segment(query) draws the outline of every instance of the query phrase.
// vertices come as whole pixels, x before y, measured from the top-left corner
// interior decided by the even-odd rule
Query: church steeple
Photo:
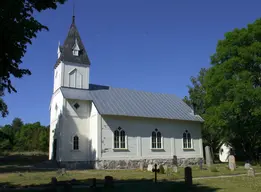
[[[86,51],[75,23],[75,16],[73,12],[71,27],[70,25],[69,31],[63,45],[61,46],[60,47],[60,54],[56,64],[55,67],[59,64],[60,61],[66,62],[75,63],[86,65],[90,65],[90,61],[89,59]]]

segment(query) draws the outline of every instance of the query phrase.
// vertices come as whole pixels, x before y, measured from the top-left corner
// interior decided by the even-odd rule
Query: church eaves
[[[72,23],[69,30],[68,34],[64,42],[64,43],[60,48],[61,53],[59,58],[58,58],[56,63],[54,67],[55,68],[57,67],[60,61],[74,63],[76,63],[84,65],[90,65],[90,61],[82,41],[80,37],[80,35],[75,24],[75,16],[73,16]],[[73,48],[75,47],[75,43],[77,40],[78,45],[80,50],[78,56],[73,55]]]

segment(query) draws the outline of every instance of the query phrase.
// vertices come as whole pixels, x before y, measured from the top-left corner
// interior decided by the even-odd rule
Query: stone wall
[[[82,161],[78,162],[60,162],[60,167],[66,168],[69,169],[139,169],[142,165],[146,170],[149,164],[167,165],[172,165],[173,160],[171,159],[144,159],[142,160],[98,160],[95,162]],[[184,167],[190,165],[196,165],[200,162],[198,161],[202,158],[178,158],[178,166]]]

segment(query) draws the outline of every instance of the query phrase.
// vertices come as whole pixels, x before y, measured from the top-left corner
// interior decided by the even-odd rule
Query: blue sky
[[[224,38],[224,33],[237,28],[241,28],[254,21],[260,17],[261,0],[255,0],[248,1],[242,0],[221,0],[217,1],[201,0],[196,1],[180,0],[133,0],[129,1],[121,0],[97,0],[93,1],[87,0],[75,0],[76,24],[91,61],[90,78],[91,83],[103,84],[113,86],[154,92],[173,93],[180,97],[187,95],[187,86],[190,82],[189,77],[197,75],[201,67],[209,67],[210,55],[215,52],[217,41]],[[19,93],[7,94],[4,98],[9,108],[10,114],[5,118],[0,120],[0,125],[11,123],[15,117],[19,117],[26,123],[39,121],[44,125],[49,125],[49,107],[53,86],[53,67],[57,58],[57,47],[59,39],[63,44],[72,20],[72,0],[69,0],[66,4],[61,6],[56,10],[50,10],[36,14],[36,18],[43,24],[49,27],[49,31],[40,32],[37,38],[33,40],[33,44],[29,45],[21,67],[30,69],[33,74],[22,79],[14,79],[13,83]]]

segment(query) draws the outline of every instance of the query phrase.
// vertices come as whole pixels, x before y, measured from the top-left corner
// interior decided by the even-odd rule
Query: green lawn
[[[82,171],[67,171],[67,174],[63,176],[59,176],[56,171],[47,171],[23,172],[20,174],[17,172],[8,173],[4,173],[0,174],[0,183],[8,183],[9,185],[18,186],[36,185],[43,184],[48,184],[52,177],[57,177],[58,181],[61,181],[75,179],[81,182],[88,182],[87,180],[92,178],[96,178],[98,182],[103,182],[104,177],[107,175],[113,176],[114,179],[123,181],[126,180],[138,180],[145,179],[147,180],[154,179],[154,173],[146,171],[132,170],[84,170]],[[234,172],[228,170],[224,164],[216,165],[217,169],[217,172],[212,172],[209,170],[201,170],[196,166],[192,168],[192,173],[193,177],[213,176],[234,174],[247,173],[243,166],[238,167]],[[166,174],[158,174],[158,180],[166,180],[173,181],[185,178],[184,177],[184,169],[179,167],[179,172],[168,177]],[[256,172],[261,172],[261,166],[255,166]]]
[[[189,189],[183,182],[161,183],[140,183],[135,185],[133,184],[124,184],[115,186],[114,188],[109,190],[101,187],[98,191],[103,192],[144,192],[144,191],[155,192],[161,191],[162,192],[174,192],[172,191],[179,192],[177,191],[186,192],[229,192],[233,191],[240,192],[261,192],[261,177],[259,176],[253,178],[242,176],[239,177],[225,178],[212,179],[208,179],[193,181],[193,186]],[[92,189],[84,188],[78,189],[74,188],[72,192],[92,192]],[[27,192],[31,190],[22,190],[19,192]],[[59,188],[61,192],[64,191],[63,188]],[[45,189],[45,191],[50,191],[49,189]]]
[[[132,181],[136,182],[139,181],[139,185],[131,184],[125,184],[117,187],[112,191],[142,191],[146,190],[157,191],[185,191],[186,186],[181,182],[176,181],[184,179],[184,168],[179,168],[179,172],[170,176],[163,174],[158,174],[158,180],[161,181],[166,180],[172,183],[161,183],[155,184],[151,182],[140,182],[142,180],[150,180],[154,179],[154,173],[136,170],[94,170],[72,171],[67,171],[67,174],[63,176],[59,176],[55,171],[26,171],[27,168],[22,168],[23,165],[38,163],[47,158],[46,154],[13,154],[5,158],[0,160],[0,187],[3,185],[13,186],[13,187],[34,185],[36,186],[50,183],[52,177],[57,177],[58,181],[65,181],[75,179],[80,182],[89,183],[91,178],[96,178],[98,183],[103,183],[104,177],[108,175],[112,176],[116,180],[124,181],[128,182]],[[230,178],[206,179],[192,181],[196,185],[189,191],[231,191],[235,190],[238,192],[261,191],[261,175],[253,178],[243,176]],[[198,166],[192,167],[192,174],[194,178],[198,177],[226,175],[247,173],[242,164],[238,163],[238,167],[234,172],[228,170],[227,164],[218,164],[214,165],[217,171],[215,172],[209,170],[200,170]],[[261,166],[254,166],[255,171],[261,173]],[[86,189],[74,189],[74,191],[90,191]]]

